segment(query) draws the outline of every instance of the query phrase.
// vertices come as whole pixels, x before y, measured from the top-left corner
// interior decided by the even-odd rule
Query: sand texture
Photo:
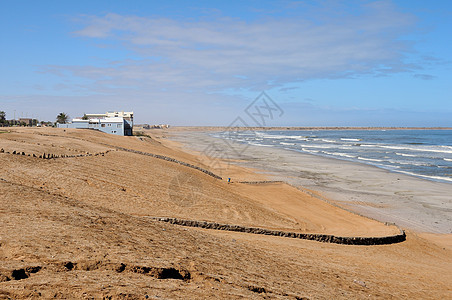
[[[232,165],[224,173],[225,160],[214,167],[205,156],[181,150],[179,146],[165,138],[166,132],[139,137],[119,137],[89,130],[15,128],[0,134],[0,247],[0,299],[41,298],[152,299],[308,299],[393,298],[445,299],[451,297],[452,267],[450,240],[448,235],[407,231],[406,241],[385,245],[362,246],[338,244],[276,236],[182,226],[160,221],[152,218],[169,218],[234,225],[275,231],[348,237],[384,237],[400,234],[400,228],[360,216],[319,199],[325,196],[312,186],[299,187],[273,181],[272,175],[258,173],[253,169]],[[230,184],[227,177],[234,178]]]

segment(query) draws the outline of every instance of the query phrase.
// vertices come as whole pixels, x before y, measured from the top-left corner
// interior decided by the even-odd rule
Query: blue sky
[[[115,110],[134,110],[137,123],[167,123],[175,125],[228,125],[238,117],[246,118],[245,108],[264,90],[285,113],[269,121],[266,125],[287,126],[452,126],[452,1],[174,1],[89,1],[15,1],[1,0],[0,5],[0,110],[7,111],[7,117],[20,116],[36,117],[42,120],[54,120],[58,112],[67,112],[72,118],[88,113]]]

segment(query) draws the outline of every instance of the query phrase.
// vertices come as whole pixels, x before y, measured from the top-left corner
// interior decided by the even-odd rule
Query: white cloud
[[[404,62],[404,54],[412,50],[410,44],[399,39],[414,23],[414,17],[399,12],[387,1],[378,1],[355,8],[359,13],[341,13],[340,17],[321,15],[315,20],[304,15],[293,16],[285,18],[268,18],[250,22],[229,18],[221,18],[214,20],[188,21],[156,17],[125,16],[116,14],[84,17],[85,27],[74,33],[79,36],[94,39],[102,43],[106,41],[118,41],[140,59],[134,60],[122,60],[108,66],[49,66],[43,71],[63,73],[68,70],[75,76],[91,79],[96,92],[111,92],[113,86],[126,87],[150,91],[162,89],[184,91],[190,90],[212,92],[231,89],[263,90],[290,83],[319,78],[351,77],[366,74],[382,75],[413,70],[419,66]]]
[[[424,80],[431,80],[436,78],[437,77],[427,74],[414,74],[413,77],[416,78]]]

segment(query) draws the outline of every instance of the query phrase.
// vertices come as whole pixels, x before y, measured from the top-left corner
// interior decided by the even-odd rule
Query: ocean
[[[321,130],[291,131],[245,131],[213,133],[214,137],[233,140],[235,142],[260,146],[275,147],[322,156],[372,165],[388,170],[435,181],[452,183],[452,130]]]

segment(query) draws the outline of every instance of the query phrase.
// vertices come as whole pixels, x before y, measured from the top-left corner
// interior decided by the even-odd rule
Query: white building
[[[58,124],[58,128],[76,128],[93,129],[112,134],[120,135],[125,136],[129,136],[133,135],[133,112],[108,112],[104,114],[85,114],[84,118],[77,118],[73,119],[71,123],[65,124]]]

